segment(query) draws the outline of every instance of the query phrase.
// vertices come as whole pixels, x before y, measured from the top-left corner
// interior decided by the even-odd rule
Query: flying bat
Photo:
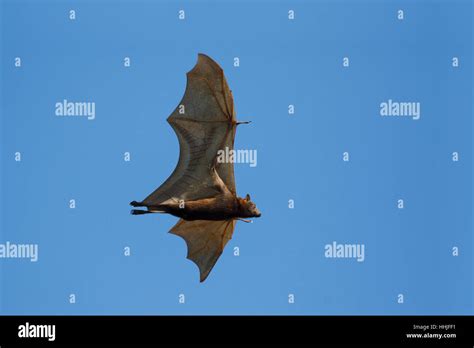
[[[177,135],[180,148],[179,161],[171,176],[160,186],[141,202],[133,201],[129,203],[134,207],[145,207],[146,210],[132,209],[131,214],[136,215],[155,213],[167,213],[181,218],[169,232],[183,238],[188,246],[187,258],[196,263],[200,271],[200,282],[206,279],[222,253],[226,244],[232,237],[236,221],[261,216],[260,212],[247,194],[245,198],[237,197],[234,173],[234,164],[230,161],[218,161],[218,151],[234,150],[234,142],[237,126],[246,122],[237,122],[233,98],[222,69],[214,60],[203,54],[199,54],[197,63],[192,70],[187,73],[187,83],[185,93],[180,103],[167,120]]]

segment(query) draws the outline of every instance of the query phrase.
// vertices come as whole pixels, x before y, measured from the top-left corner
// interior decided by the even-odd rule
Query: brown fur
[[[149,210],[162,210],[165,212],[184,219],[187,220],[227,220],[227,219],[243,217],[242,212],[245,208],[246,201],[244,199],[236,197],[230,194],[224,194],[216,197],[184,202],[184,207],[180,207],[178,203],[169,205],[164,205],[157,207],[150,207]]]

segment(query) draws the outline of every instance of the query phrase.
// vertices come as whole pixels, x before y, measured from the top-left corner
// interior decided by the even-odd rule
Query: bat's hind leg
[[[130,213],[133,215],[139,215],[155,213],[166,213],[166,211],[161,209],[152,208],[148,208],[148,210],[144,210],[132,209]]]
[[[146,210],[142,210],[132,209],[130,213],[133,215],[138,215],[154,213],[154,212]]]
[[[143,203],[135,201],[131,201],[133,202],[130,202],[130,205],[134,207],[141,207],[145,206]]]

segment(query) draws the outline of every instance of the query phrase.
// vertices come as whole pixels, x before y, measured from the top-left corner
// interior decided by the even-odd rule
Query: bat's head
[[[255,204],[251,201],[250,196],[248,193],[244,199],[240,199],[241,205],[241,212],[243,216],[242,217],[252,218],[253,217],[260,217],[261,215],[260,211],[258,209]]]

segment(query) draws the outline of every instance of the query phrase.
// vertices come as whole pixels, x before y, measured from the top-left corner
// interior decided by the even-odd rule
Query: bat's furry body
[[[179,202],[174,202],[153,206],[148,206],[148,211],[134,210],[133,209],[132,214],[137,215],[149,213],[167,213],[188,221],[197,220],[222,220],[243,218],[256,217],[260,217],[259,213],[256,215],[249,211],[247,207],[247,201],[244,199],[236,197],[229,193],[215,197],[202,199],[193,201]],[[141,206],[137,203],[131,202],[133,206]]]
[[[218,163],[216,159],[218,151],[227,148],[233,149],[236,129],[240,123],[236,119],[232,94],[228,86],[222,70],[219,65],[206,55],[199,54],[196,66],[188,73],[186,92],[180,104],[167,120],[177,134],[180,145],[180,157],[176,168],[169,178],[157,189],[141,202],[130,202],[133,207],[146,207],[148,210],[132,210],[132,214],[137,215],[152,213],[166,213],[182,218],[169,232],[180,236],[186,241],[188,248],[188,257],[199,266],[202,282],[206,279],[233,233],[236,219],[243,218],[260,217],[260,213],[248,195],[244,198],[238,197],[236,193],[233,163]]]

